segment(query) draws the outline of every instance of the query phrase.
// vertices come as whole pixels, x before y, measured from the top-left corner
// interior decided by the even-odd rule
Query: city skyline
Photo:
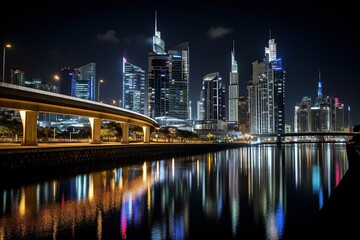
[[[24,71],[26,77],[41,78],[45,80],[52,80],[52,75],[60,73],[61,68],[81,66],[92,62],[96,63],[97,80],[104,79],[101,92],[110,98],[104,100],[120,99],[122,75],[122,58],[126,55],[127,59],[147,72],[147,51],[151,49],[152,43],[154,13],[157,11],[158,18],[157,25],[168,50],[183,42],[189,42],[190,56],[190,100],[195,111],[202,82],[202,77],[211,72],[219,72],[228,88],[231,68],[230,55],[235,41],[235,57],[239,70],[239,96],[247,96],[246,85],[251,78],[252,62],[265,58],[263,53],[271,31],[271,37],[275,39],[286,73],[286,93],[285,97],[286,123],[292,124],[295,106],[305,96],[317,97],[318,72],[321,68],[324,96],[336,97],[347,106],[351,106],[351,114],[354,124],[358,124],[360,120],[356,89],[360,87],[356,70],[359,63],[357,56],[359,52],[357,29],[350,9],[330,5],[324,6],[289,5],[285,3],[281,6],[262,3],[239,6],[189,5],[179,10],[176,4],[129,4],[111,3],[102,5],[95,3],[87,5],[78,10],[80,3],[69,4],[59,3],[55,5],[25,4],[16,9],[23,18],[9,20],[2,16],[0,41],[4,44],[10,42],[14,48],[6,50],[6,75],[9,80],[10,68],[18,67]],[[36,9],[41,10],[39,15]]]

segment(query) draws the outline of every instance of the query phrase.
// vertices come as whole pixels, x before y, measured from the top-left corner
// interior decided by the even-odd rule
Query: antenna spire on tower
[[[235,40],[233,40],[233,53],[235,56]]]
[[[157,11],[155,11],[155,36],[157,33]]]

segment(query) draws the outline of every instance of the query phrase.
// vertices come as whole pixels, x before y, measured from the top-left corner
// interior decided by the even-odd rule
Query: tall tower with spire
[[[165,43],[161,38],[161,32],[157,30],[157,13],[155,10],[155,30],[153,38],[153,52],[157,54],[165,54]]]
[[[155,12],[155,33],[153,37],[153,42],[152,51],[148,51],[147,103],[146,114],[151,117],[154,118],[167,116],[184,120],[189,118],[189,46],[188,42],[179,44],[166,52],[165,49],[165,44],[161,37],[160,31],[157,28],[157,12]]]
[[[228,115],[229,113],[228,121],[231,122],[235,122],[236,127],[238,130],[238,124],[239,118],[238,114],[239,104],[239,84],[238,67],[237,62],[235,59],[235,43],[233,40],[233,49],[231,52],[231,68],[229,86],[229,104]]]
[[[267,59],[268,62],[270,62],[277,59],[277,53],[275,39],[272,38],[271,33],[271,29],[269,35],[268,47],[265,47],[265,55]]]
[[[253,79],[249,82],[247,86],[249,98],[249,113],[251,129],[252,133],[285,133],[285,71],[283,68],[281,58],[277,58],[276,44],[270,33],[270,38],[268,42],[268,47],[265,47],[265,57],[262,62],[258,61],[253,62]]]
[[[318,98],[322,98],[322,87],[321,76],[321,72],[319,68],[319,76],[318,85],[318,89],[317,94],[318,92],[317,96],[318,94]]]

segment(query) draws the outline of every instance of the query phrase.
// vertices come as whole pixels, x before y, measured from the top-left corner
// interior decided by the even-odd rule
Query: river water
[[[0,189],[0,240],[7,239],[204,239],[208,238],[233,239],[283,239],[303,230],[318,213],[347,170],[348,166],[345,144],[325,143],[312,144],[260,145],[190,156],[159,159],[154,161],[145,161],[141,164],[121,166],[106,170],[69,176],[13,187],[4,183]]]

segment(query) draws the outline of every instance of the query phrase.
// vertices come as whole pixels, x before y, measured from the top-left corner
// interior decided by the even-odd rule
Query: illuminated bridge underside
[[[7,108],[20,110],[20,114],[23,124],[23,145],[37,145],[37,138],[36,134],[38,112],[44,112],[56,114],[61,114],[88,117],[89,118],[92,131],[92,143],[100,143],[100,132],[101,122],[103,119],[120,122],[123,134],[121,141],[128,144],[129,124],[135,125],[143,127],[144,133],[144,142],[149,142],[150,138],[150,127],[159,127],[156,121],[144,115],[131,111],[113,106],[92,101],[35,89],[4,83],[0,83],[0,108]]]

